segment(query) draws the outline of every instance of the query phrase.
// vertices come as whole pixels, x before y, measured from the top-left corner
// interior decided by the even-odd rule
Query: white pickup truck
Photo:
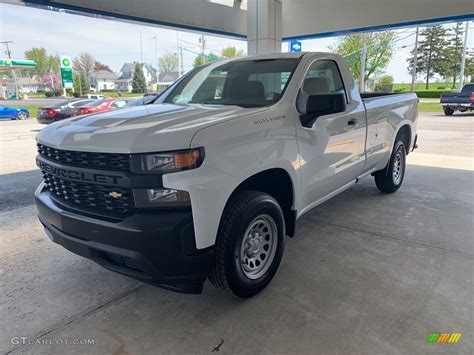
[[[37,164],[45,178],[35,193],[40,219],[50,239],[73,252],[96,261],[106,268],[167,289],[188,293],[200,293],[207,277],[216,286],[243,298],[251,297],[266,287],[277,271],[284,251],[285,236],[294,236],[297,219],[312,208],[350,187],[364,177],[372,175],[379,190],[390,194],[398,189],[404,179],[406,154],[416,147],[417,99],[415,94],[360,94],[344,61],[340,56],[326,53],[300,53],[267,55],[217,62],[194,69],[175,83],[151,104],[63,120],[44,128],[37,137],[38,153]]]

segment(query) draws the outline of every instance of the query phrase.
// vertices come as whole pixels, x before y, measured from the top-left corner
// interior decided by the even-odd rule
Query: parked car
[[[29,110],[25,108],[18,108],[8,107],[4,105],[0,105],[0,119],[10,119],[23,120],[29,117]]]
[[[89,103],[85,105],[79,106],[74,109],[74,115],[79,115],[88,114],[113,110],[127,106],[127,100],[123,99],[108,99],[106,100],[100,100]]]
[[[450,93],[442,94],[440,99],[440,103],[443,107],[444,114],[447,116],[453,115],[456,110],[461,112],[472,111],[474,110],[474,84],[465,84],[460,93]]]
[[[217,287],[244,298],[255,295],[267,286],[277,271],[285,246],[285,236],[295,235],[296,220],[314,207],[347,189],[363,178],[373,175],[378,190],[391,194],[401,187],[405,174],[406,155],[417,145],[417,97],[415,93],[397,94],[360,94],[345,60],[341,56],[327,53],[281,53],[212,63],[193,70],[171,86],[154,104],[64,121],[45,128],[37,136],[38,150],[37,163],[45,179],[35,193],[40,220],[51,240],[80,255],[94,260],[106,268],[154,285],[181,292],[200,293],[207,277]],[[387,218],[392,218],[390,208],[399,208],[386,199]]]
[[[106,97],[104,95],[96,94],[84,94],[86,95],[81,95],[80,98],[84,98],[98,100],[104,100]]]
[[[48,106],[42,107],[38,110],[37,119],[38,123],[43,124],[49,124],[63,119],[68,118],[73,116],[73,109],[78,106],[87,104],[97,101],[92,99],[82,99],[74,99],[62,101]]]

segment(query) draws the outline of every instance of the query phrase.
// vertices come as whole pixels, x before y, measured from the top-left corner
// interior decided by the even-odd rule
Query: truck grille
[[[44,158],[65,165],[77,167],[84,167],[92,169],[100,169],[118,171],[123,171],[130,172],[130,154],[106,153],[97,153],[62,150],[49,147],[41,144],[37,144],[38,153]]]
[[[132,190],[125,188],[100,185],[73,181],[65,180],[43,171],[42,174],[48,190],[52,193],[55,198],[63,202],[67,205],[91,211],[92,213],[103,212],[119,217],[128,214],[134,207]]]

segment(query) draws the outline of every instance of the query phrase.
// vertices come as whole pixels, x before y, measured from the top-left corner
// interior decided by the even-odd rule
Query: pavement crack
[[[421,242],[407,240],[399,237],[380,234],[381,233],[372,232],[361,229],[323,221],[306,217],[300,217],[303,219],[314,222],[328,225],[349,230],[366,234],[370,236],[375,237],[381,238],[389,240],[394,240],[402,242],[421,246],[455,253],[471,257],[474,257],[474,254],[454,249],[441,247],[434,245]]]

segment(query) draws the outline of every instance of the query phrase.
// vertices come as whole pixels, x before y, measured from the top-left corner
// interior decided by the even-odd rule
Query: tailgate
[[[440,103],[444,103],[463,104],[468,104],[472,101],[470,101],[470,96],[469,94],[461,93],[455,93],[451,94],[443,94],[441,97]]]

